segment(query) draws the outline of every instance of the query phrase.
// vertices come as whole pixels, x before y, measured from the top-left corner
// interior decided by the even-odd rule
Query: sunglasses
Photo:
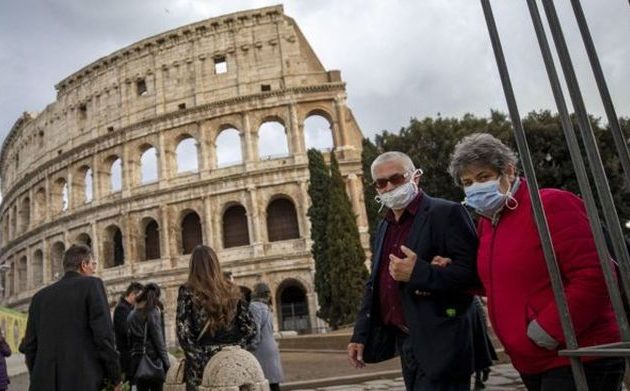
[[[404,174],[396,173],[387,178],[381,178],[377,179],[373,182],[373,186],[378,189],[382,189],[386,187],[388,182],[392,184],[394,186],[398,186],[402,184],[407,180],[408,174]]]

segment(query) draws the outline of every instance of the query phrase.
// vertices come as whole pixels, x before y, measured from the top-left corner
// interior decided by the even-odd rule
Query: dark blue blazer
[[[416,359],[427,376],[433,380],[445,380],[469,376],[474,370],[474,355],[472,343],[473,296],[465,292],[480,283],[476,273],[476,254],[478,244],[474,225],[466,209],[460,204],[437,198],[432,198],[424,194],[405,246],[417,253],[417,260],[409,282],[399,284],[404,312]],[[378,307],[378,274],[384,238],[389,224],[384,219],[378,226],[374,240],[371,276],[366,285],[362,304],[356,320],[352,342],[378,346],[366,346],[366,351],[379,352],[369,358],[373,363],[393,357],[396,330],[382,325]],[[435,255],[451,258],[453,262],[447,268],[439,268],[429,265]]]

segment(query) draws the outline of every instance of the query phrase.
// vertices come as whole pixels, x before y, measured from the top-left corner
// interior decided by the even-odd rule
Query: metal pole
[[[578,121],[578,127],[580,131],[591,171],[599,197],[606,224],[610,233],[615,254],[620,266],[622,273],[620,273],[626,295],[630,295],[630,258],[614,203],[594,135],[582,97],[579,86],[553,2],[549,0],[543,0],[543,4],[566,81],[567,85]]]
[[[541,51],[561,121],[571,158],[579,185],[588,213],[590,226],[594,236],[596,246],[604,276],[615,314],[620,327],[623,341],[630,341],[630,329],[617,283],[611,263],[595,200],[577,138],[571,122],[559,79],[537,5],[535,0],[527,0],[530,13]]]
[[[511,119],[518,148],[528,183],[528,188],[531,199],[535,220],[537,226],[554,295],[567,345],[570,349],[576,349],[578,346],[567,304],[559,269],[557,264],[548,226],[541,201],[533,164],[520,118],[501,44],[489,0],[481,0],[482,5],[498,68]],[[578,391],[588,391],[584,369],[579,358],[571,356],[570,361]]]
[[[597,53],[579,0],[571,0],[572,7],[575,15],[594,75],[606,113],[610,128],[625,175],[626,185],[630,190],[630,156],[625,139],[620,127],[618,119],[607,85]]]

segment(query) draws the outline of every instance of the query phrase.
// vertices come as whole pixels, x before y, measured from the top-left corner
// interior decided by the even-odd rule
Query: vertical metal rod
[[[605,280],[618,323],[620,327],[623,341],[630,341],[630,329],[612,265],[610,261],[606,242],[600,221],[599,214],[577,138],[571,122],[559,79],[553,60],[550,47],[544,29],[539,11],[535,0],[527,0],[530,13],[555,100],[559,113],[564,134],[581,192],[584,199],[589,218],[590,227],[594,235],[595,242]]]
[[[620,274],[626,294],[630,296],[630,258],[613,199],[594,135],[584,103],[576,76],[553,2],[549,0],[543,0],[543,4],[566,81],[578,122],[578,127],[581,134],[589,164],[601,205],[606,224],[610,233],[612,245],[621,270]]]
[[[595,47],[579,0],[571,0],[572,7],[574,12],[594,75],[604,107],[622,167],[625,174],[626,186],[630,192],[630,156],[625,139],[620,127],[618,119],[607,85]]]
[[[574,349],[578,348],[577,342],[568,307],[559,268],[556,261],[548,225],[541,201],[533,164],[518,110],[500,40],[489,0],[481,0],[484,13],[498,68],[511,119],[518,148],[528,183],[528,187],[535,219],[538,230],[553,291],[568,349]],[[571,356],[570,360],[576,384],[578,391],[588,391],[584,369],[579,358]]]

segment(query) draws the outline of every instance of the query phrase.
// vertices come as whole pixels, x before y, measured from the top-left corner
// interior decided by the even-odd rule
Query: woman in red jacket
[[[449,170],[457,185],[463,187],[466,195],[465,203],[480,215],[478,226],[479,243],[477,268],[487,296],[490,319],[497,335],[529,390],[554,391],[575,389],[568,359],[557,355],[559,349],[565,348],[565,340],[534,218],[526,180],[516,174],[517,157],[511,149],[489,134],[478,133],[463,138],[455,147],[451,160]],[[572,193],[556,189],[542,189],[540,193],[551,234],[556,257],[562,274],[566,296],[579,347],[618,342],[620,338],[584,206],[583,201]],[[583,358],[589,390],[619,390],[624,372],[624,361],[620,358],[591,358]]]

